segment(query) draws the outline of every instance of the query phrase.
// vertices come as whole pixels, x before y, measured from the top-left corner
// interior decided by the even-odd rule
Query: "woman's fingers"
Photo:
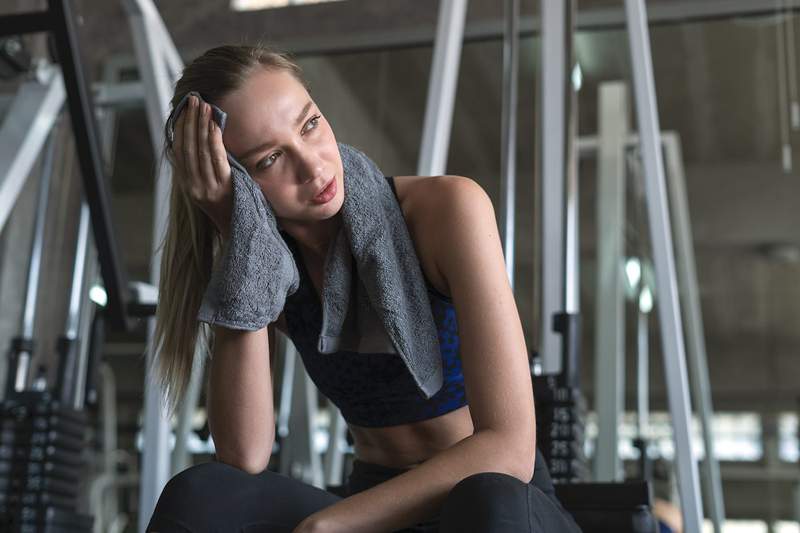
[[[200,179],[197,155],[197,119],[199,104],[197,97],[191,96],[189,100],[189,106],[184,112],[186,115],[183,130],[183,144],[182,149],[184,160],[184,167],[188,186],[191,195],[194,196],[194,192],[200,184],[195,181]]]
[[[220,130],[213,120],[211,106],[192,95],[187,106],[175,122],[174,127],[173,152],[180,186],[194,203],[210,217],[224,235],[229,225],[231,206],[231,171]]]
[[[211,159],[214,169],[214,175],[220,184],[227,188],[229,185],[231,171],[230,166],[227,160],[227,156],[222,139],[221,131],[214,121],[210,121],[209,137],[209,141],[211,153]]]
[[[200,109],[197,131],[197,144],[198,164],[200,172],[199,177],[205,189],[209,195],[213,195],[218,184],[211,158],[209,139],[210,107],[207,103],[202,103]]]

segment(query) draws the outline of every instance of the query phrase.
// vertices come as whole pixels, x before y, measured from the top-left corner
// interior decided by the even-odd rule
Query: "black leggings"
[[[211,462],[190,467],[172,478],[162,491],[146,531],[162,533],[234,532],[239,533],[290,533],[304,518],[340,500],[339,496],[271,471],[253,475],[220,462]],[[537,453],[535,473],[530,483],[526,484],[511,476],[500,473],[481,473],[470,476],[458,483],[448,495],[437,519],[402,530],[403,533],[526,532],[580,532],[579,528],[556,499],[551,481],[541,454]],[[346,487],[348,495],[365,490],[406,471],[363,462],[356,459]]]

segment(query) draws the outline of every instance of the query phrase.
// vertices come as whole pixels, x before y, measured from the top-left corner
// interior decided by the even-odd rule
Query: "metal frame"
[[[59,338],[56,350],[59,356],[59,370],[57,378],[56,391],[64,405],[75,407],[78,403],[82,404],[83,394],[79,394],[78,384],[79,380],[78,372],[82,367],[85,372],[85,366],[80,360],[81,352],[78,347],[88,340],[79,336],[79,331],[89,318],[86,310],[87,306],[93,305],[86,290],[87,258],[90,249],[89,234],[90,229],[89,208],[86,202],[83,198],[80,203],[79,222],[76,239],[70,295],[64,333]]]
[[[417,171],[419,175],[445,175],[457,84],[467,6],[467,0],[440,0],[436,33],[423,128],[421,146]]]
[[[281,447],[279,471],[283,474],[325,490],[325,479],[322,460],[316,449],[315,442],[316,429],[314,413],[316,412],[318,395],[317,390],[304,368],[300,355],[291,340],[282,335],[277,340],[279,352],[284,354],[285,363],[283,391],[287,392],[290,398],[281,397],[281,409],[288,400],[290,408],[282,412],[289,418],[282,421],[285,425]],[[333,445],[333,439],[330,439],[329,446]],[[292,383],[287,388],[287,382]]]
[[[565,144],[564,261],[564,312],[579,318],[580,312],[580,222],[579,159],[577,144],[579,125],[578,88],[572,83],[572,73],[576,63],[573,43],[575,14],[577,10],[577,0],[568,3],[566,12],[568,37],[565,41],[565,55],[567,59],[565,75],[569,79],[566,83]],[[577,379],[579,372],[578,367],[568,369],[573,378]],[[577,381],[570,380],[570,384],[577,386]],[[563,361],[562,365],[568,365],[568,361]],[[559,332],[563,342],[564,334]]]
[[[1,232],[44,145],[47,138],[51,132],[65,100],[65,93],[63,80],[60,70],[55,66],[44,66],[38,70],[36,79],[22,83],[10,104],[8,113],[4,118],[0,135],[0,230]]]
[[[660,137],[660,129],[653,73],[649,31],[644,0],[625,0],[638,128],[644,169],[645,193],[655,264],[655,273],[667,390],[674,431],[679,489],[685,533],[700,533],[703,515],[697,466],[692,451],[690,427],[691,421],[690,402],[683,328],[680,308],[664,166]]]
[[[649,436],[649,413],[650,409],[649,400],[649,313],[645,313],[640,309],[637,300],[637,363],[636,367],[637,383],[636,391],[637,415],[637,428],[638,438],[646,440]],[[646,449],[641,451],[645,453]]]
[[[169,115],[169,104],[172,86],[183,66],[178,53],[156,9],[151,0],[127,0],[124,4],[131,28],[140,76],[144,89],[148,125],[153,151],[159,164],[154,189],[154,215],[150,283],[157,288],[160,277],[161,252],[158,245],[166,230],[169,213],[169,190],[171,183],[171,167],[165,160],[157,158],[161,151],[162,128]],[[142,451],[142,474],[139,491],[139,527],[142,532],[147,524],[162,489],[166,484],[170,471],[170,459],[168,439],[171,430],[163,408],[161,392],[149,375],[145,378],[144,423],[144,436],[146,443]],[[148,374],[152,369],[156,356],[154,343],[155,319],[151,316],[147,321],[147,362]],[[198,389],[202,365],[193,364],[190,381],[193,388]]]
[[[174,431],[175,435],[174,447],[170,459],[170,472],[172,477],[190,466],[190,453],[188,447],[188,437],[192,429],[192,424],[202,388],[202,380],[204,372],[204,354],[202,348],[202,343],[198,342],[195,347],[190,378],[180,411],[177,417],[177,423]]]
[[[541,237],[541,315],[540,344],[541,368],[543,374],[558,374],[561,370],[562,339],[552,328],[553,317],[564,310],[565,301],[564,280],[565,247],[564,216],[566,153],[565,148],[566,130],[565,115],[567,76],[565,43],[567,32],[566,0],[541,0],[540,5],[543,26],[541,50],[541,91],[539,121],[540,171],[542,188],[541,195],[542,228]],[[534,295],[535,302],[539,295]]]
[[[47,217],[47,209],[50,193],[50,188],[57,145],[56,138],[57,134],[55,128],[51,128],[40,173],[40,182],[37,200],[33,236],[31,243],[25,301],[23,311],[19,338],[23,341],[22,346],[18,345],[14,346],[7,370],[5,393],[24,390],[27,385],[30,364],[32,356],[34,323],[38,293],[42,253],[44,245],[44,234]]]
[[[0,36],[17,35],[40,32],[49,32],[54,38],[59,55],[75,141],[85,193],[91,210],[92,228],[98,245],[101,268],[108,298],[109,320],[115,328],[128,330],[132,325],[129,321],[126,307],[128,299],[126,288],[127,278],[123,260],[117,247],[110,213],[110,209],[96,126],[93,114],[94,110],[91,94],[87,89],[86,78],[78,46],[75,18],[70,0],[48,0],[48,9],[41,11],[0,16]]]
[[[316,39],[304,37],[300,40],[281,41],[281,47],[298,56],[329,54],[342,54],[399,48],[430,46],[435,42],[436,29],[432,26],[391,30],[356,32],[344,35],[326,36]],[[735,17],[754,17],[774,14],[774,4],[749,0],[656,0],[649,2],[648,17],[650,25],[661,25],[678,24]],[[619,30],[625,28],[625,14],[622,8],[614,6],[582,9],[576,13],[576,30]],[[503,39],[505,20],[499,17],[491,20],[474,21],[465,25],[463,43]],[[520,37],[525,38],[538,35],[540,31],[540,19],[533,16],[521,16],[520,21]],[[800,0],[786,0],[788,10],[800,10]],[[251,25],[253,17],[268,16],[268,12],[247,12]]]
[[[329,426],[329,435],[328,448],[323,459],[324,479],[326,486],[333,486],[341,485],[344,481],[343,477],[344,469],[344,455],[348,450],[348,445],[346,439],[347,425],[339,409],[331,404],[331,413],[332,419]]]
[[[705,450],[714,450],[712,429],[713,409],[711,399],[703,325],[699,296],[689,212],[685,189],[685,178],[681,152],[679,135],[672,131],[665,131],[660,134],[664,151],[672,217],[675,221],[677,273],[681,292],[681,310],[687,318],[686,333],[689,340],[687,344],[687,355],[691,390],[699,416]],[[720,532],[725,515],[722,486],[719,471],[719,462],[713,454],[707,453],[702,472],[704,494],[715,529]],[[599,141],[597,137],[586,136],[579,139],[578,146],[582,157],[590,156],[598,151]],[[625,150],[639,145],[639,136],[631,133],[625,141]],[[647,270],[643,264],[643,282]]]
[[[504,246],[506,270],[512,290],[514,286],[515,248],[515,230],[516,166],[517,129],[518,90],[519,10],[519,0],[505,0],[505,27],[503,45],[503,88],[501,134],[500,210],[500,224]]]
[[[682,290],[680,300],[682,313],[686,320],[687,352],[690,370],[689,375],[696,410],[700,419],[706,454],[706,459],[702,463],[704,478],[704,493],[711,520],[717,533],[721,532],[725,513],[719,465],[714,454],[714,443],[712,433],[712,419],[713,411],[702,313],[700,303],[690,216],[687,199],[680,139],[676,133],[662,134],[668,180],[669,203],[673,214],[679,286]]]
[[[598,434],[594,465],[595,481],[620,481],[623,468],[618,454],[620,416],[624,409],[625,375],[625,327],[624,232],[626,216],[625,201],[626,180],[625,145],[629,133],[628,94],[624,82],[608,82],[600,85],[598,98],[599,130],[597,146],[598,163],[597,206],[597,262],[595,314],[595,408],[598,419]]]

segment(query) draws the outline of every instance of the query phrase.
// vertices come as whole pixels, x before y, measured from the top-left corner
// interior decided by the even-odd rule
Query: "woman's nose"
[[[319,154],[312,152],[310,153],[302,154],[300,158],[300,177],[303,182],[317,180],[324,177],[325,170],[323,159],[317,155]]]

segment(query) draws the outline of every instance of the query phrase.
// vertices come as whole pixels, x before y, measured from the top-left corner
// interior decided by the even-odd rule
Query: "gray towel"
[[[438,336],[422,271],[402,213],[390,187],[381,171],[365,154],[343,143],[338,143],[344,170],[344,203],[342,209],[343,225],[328,249],[324,266],[322,298],[323,321],[318,343],[318,351],[326,355],[349,347],[350,340],[369,334],[370,324],[382,327],[383,344],[401,357],[421,392],[430,399],[443,385],[443,371]],[[198,320],[235,329],[257,330],[275,321],[284,307],[285,299],[299,287],[299,275],[293,255],[280,233],[272,208],[243,166],[227,153],[232,172],[233,204],[230,233],[218,267],[213,272],[198,314]],[[186,104],[191,92],[181,100],[168,119],[170,138],[174,122]],[[212,104],[214,121],[224,130],[226,113]],[[352,260],[356,262],[358,281],[352,277]]]

